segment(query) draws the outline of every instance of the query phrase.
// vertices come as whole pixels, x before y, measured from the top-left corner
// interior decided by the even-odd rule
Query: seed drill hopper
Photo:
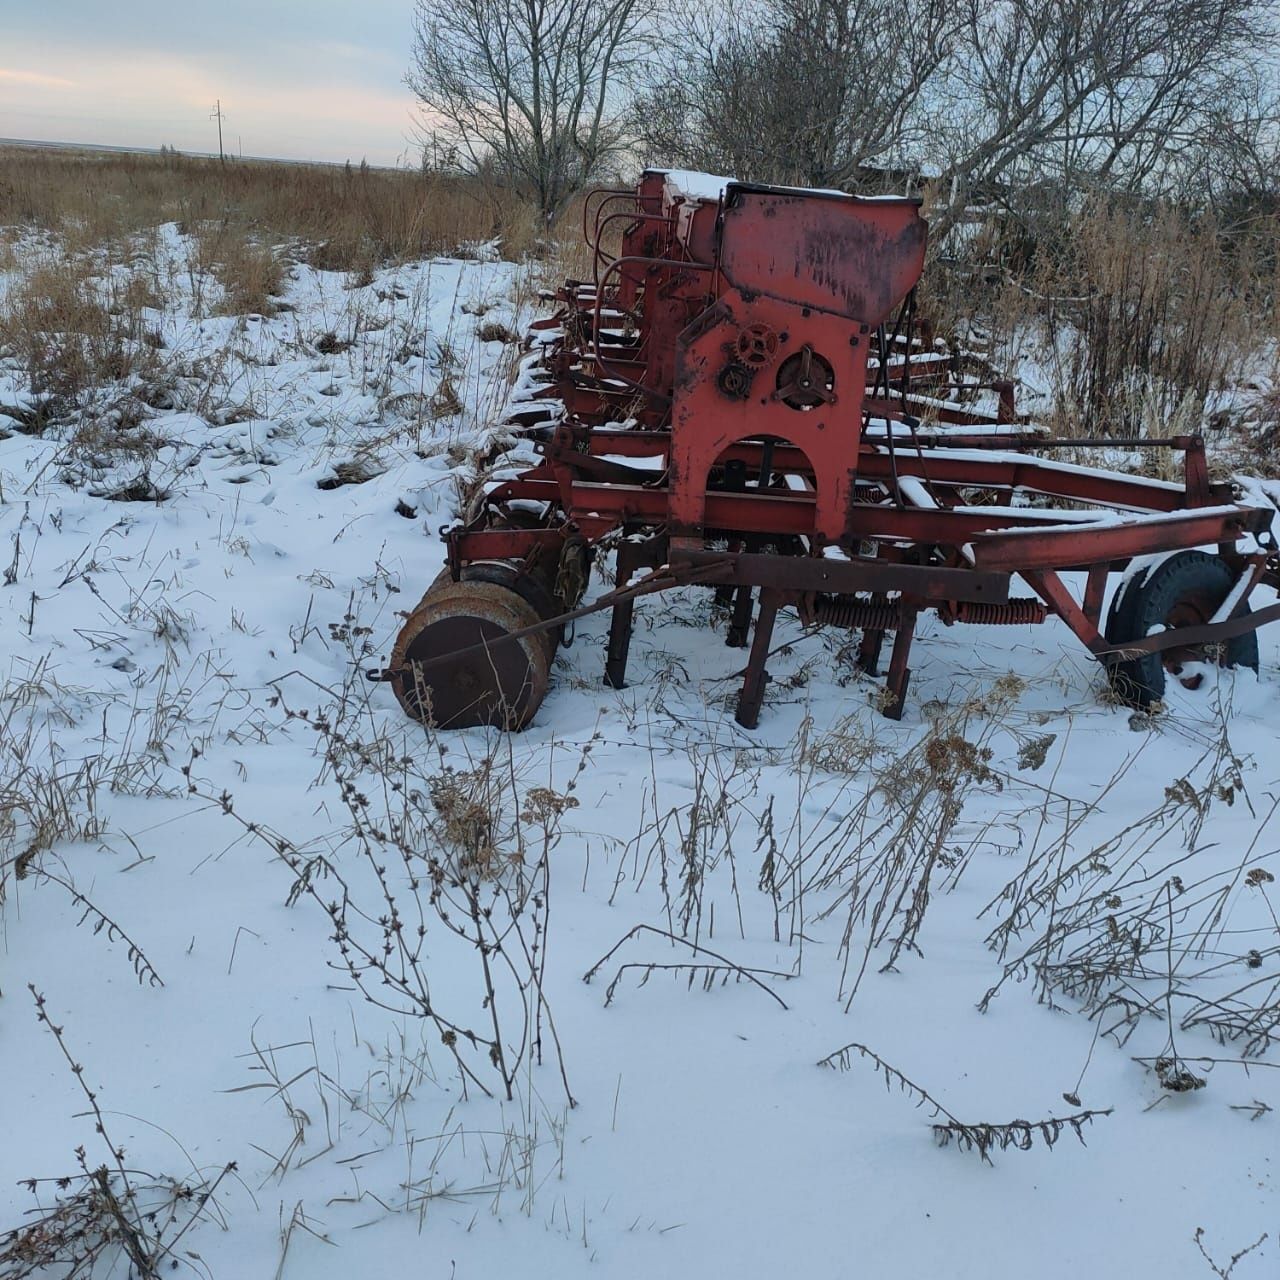
[[[1053,438],[1017,417],[1011,384],[975,379],[915,316],[914,291],[925,261],[926,227],[914,198],[862,198],[650,170],[635,188],[595,192],[583,209],[593,277],[558,290],[554,315],[535,326],[509,424],[517,440],[472,511],[444,533],[448,564],[407,618],[383,673],[408,714],[441,727],[525,726],[541,704],[565,626],[587,613],[611,608],[604,681],[624,687],[635,604],[644,595],[694,584],[713,589],[723,609],[727,645],[748,649],[736,720],[753,729],[760,715],[776,615],[788,607],[805,623],[857,630],[857,664],[875,676],[888,635],[886,714],[902,715],[917,617],[931,609],[947,624],[1034,624],[1056,615],[1103,666],[1120,696],[1140,707],[1160,698],[1170,677],[1194,685],[1208,661],[1257,667],[1257,626],[1280,615],[1280,604],[1249,609],[1255,587],[1280,585],[1271,509],[1245,505],[1208,474],[1202,437],[1188,434],[1129,443],[1181,454],[1181,480],[1171,482],[1059,461],[1122,441]],[[615,557],[612,589],[588,598],[591,569]],[[1110,577],[1127,570],[1105,613]]]

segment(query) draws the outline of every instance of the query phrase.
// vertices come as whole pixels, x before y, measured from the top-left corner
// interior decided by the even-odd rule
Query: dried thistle
[[[1007,1122],[965,1122],[955,1116],[925,1090],[864,1045],[855,1042],[849,1044],[820,1060],[818,1066],[848,1072],[856,1055],[871,1062],[876,1070],[884,1079],[887,1091],[893,1087],[915,1099],[915,1105],[929,1107],[932,1115],[942,1120],[931,1125],[936,1143],[944,1147],[954,1141],[963,1150],[977,1152],[984,1163],[991,1164],[990,1151],[1010,1149],[1029,1150],[1039,1141],[1051,1150],[1065,1129],[1072,1131],[1082,1145],[1086,1145],[1083,1130],[1097,1118],[1111,1115],[1114,1109],[1086,1110],[1063,1117],[1050,1117],[1035,1121],[1017,1119]]]

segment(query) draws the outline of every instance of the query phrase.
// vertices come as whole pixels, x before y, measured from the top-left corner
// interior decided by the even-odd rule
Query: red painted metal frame
[[[570,282],[558,293],[560,337],[547,328],[531,374],[543,381],[529,405],[517,408],[544,457],[539,465],[493,487],[474,521],[447,534],[451,567],[482,559],[524,560],[553,553],[572,535],[597,543],[618,534],[646,540],[648,563],[670,563],[673,573],[703,571],[716,555],[718,583],[737,584],[739,605],[755,586],[762,592],[754,655],[779,604],[797,604],[808,617],[822,592],[849,599],[848,615],[896,619],[890,688],[899,710],[906,689],[911,628],[920,609],[936,606],[945,620],[1039,618],[1040,604],[1003,605],[1015,575],[1100,658],[1112,651],[1099,632],[1107,575],[1138,555],[1216,544],[1247,585],[1280,585],[1280,565],[1269,531],[1273,511],[1236,504],[1228,487],[1210,483],[1201,438],[1182,435],[1161,443],[1184,454],[1182,484],[1063,464],[1027,451],[1117,443],[1054,441],[1018,423],[1009,383],[990,382],[1001,398],[998,415],[929,395],[956,386],[949,355],[886,324],[893,313],[912,315],[908,297],[922,270],[926,231],[915,200],[882,201],[731,183],[716,201],[683,194],[662,172],[649,172],[634,191],[609,190],[583,208],[584,229],[595,263],[591,285]],[[610,636],[609,679],[623,679],[631,599],[619,604]],[[493,517],[515,504],[543,512],[543,528],[507,527]],[[764,669],[749,667],[739,718],[754,722]],[[1088,570],[1083,599],[1078,603],[1059,575],[1068,568]],[[862,658],[874,669],[881,633],[867,633]],[[623,223],[618,257],[603,248],[606,233]],[[884,351],[891,361],[873,396],[869,391]]]

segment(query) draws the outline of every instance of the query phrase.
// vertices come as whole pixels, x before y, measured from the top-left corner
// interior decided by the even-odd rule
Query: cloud
[[[364,65],[359,46],[331,45],[305,68],[284,57],[270,75],[258,67],[194,48],[175,50],[90,48],[81,43],[63,45],[56,65],[66,78],[40,77],[40,84],[59,85],[56,97],[33,91],[38,73],[0,70],[0,114],[6,135],[58,141],[153,146],[166,142],[193,151],[217,150],[217,130],[208,117],[215,99],[220,99],[227,118],[225,133],[229,148],[249,155],[334,160],[367,158],[373,163],[393,163],[411,149],[413,98],[398,82],[398,66],[375,78],[344,74],[345,67]],[[36,48],[17,49],[17,61]],[[369,61],[376,62],[380,53],[373,49]]]
[[[14,83],[22,85],[28,85],[43,88],[72,88],[76,86],[74,81],[60,77],[13,68],[0,67],[0,82]]]

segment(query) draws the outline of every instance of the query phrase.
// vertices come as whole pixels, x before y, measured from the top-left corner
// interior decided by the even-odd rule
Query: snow
[[[665,455],[660,454],[646,455],[613,455],[608,453],[599,455],[602,461],[609,462],[639,470],[647,470],[659,473],[665,470],[667,465]]]
[[[666,197],[669,201],[680,199],[718,203],[729,186],[756,186],[761,184],[744,183],[736,178],[714,175],[691,170],[674,169],[652,171],[664,174]],[[774,184],[764,184],[772,192],[832,196],[862,203],[920,203],[917,199],[896,195],[859,196],[837,189],[810,187],[798,187]]]
[[[1138,512],[1119,509],[1108,509],[1089,513],[1090,518],[1080,523],[1114,526],[1157,525],[1163,523],[1175,523],[1188,517],[1188,510],[1184,509],[1167,512]],[[1209,517],[1230,514],[1239,510],[1235,505],[1219,505],[1194,508],[1194,515]],[[1036,533],[1043,530],[1028,526],[1001,530],[1000,535]]]
[[[1015,514],[1025,518],[1030,515],[1046,524],[1077,524],[1084,525],[1117,523],[1114,513],[1108,511],[1061,509],[1045,507],[1030,508],[1026,506],[1006,505],[992,503],[974,507],[956,506],[948,509],[962,514],[988,517]]]
[[[892,432],[895,438],[910,440],[918,436],[929,437],[959,436],[964,437],[1039,434],[1048,435],[1047,429],[1037,424],[1025,425],[1016,423],[976,426],[954,425],[939,423],[922,424],[913,431],[909,425],[895,420],[892,425]],[[890,434],[890,423],[885,419],[871,418],[864,430],[864,438],[870,440],[885,438]],[[941,405],[946,403],[914,395],[915,401]],[[957,404],[951,407],[961,408],[965,407]]]
[[[203,1221],[181,1242],[175,1274],[256,1277],[828,1275],[989,1277],[1206,1276],[1194,1231],[1219,1261],[1272,1232],[1233,1272],[1237,1280],[1275,1273],[1276,1115],[1275,1049],[1239,1065],[1242,1044],[1174,1023],[1178,1051],[1207,1087],[1170,1093],[1135,1058],[1163,1055],[1170,1028],[1152,1014],[1120,1046],[1060,991],[1051,1010],[1030,970],[979,1012],[1004,963],[985,943],[1036,858],[1061,866],[1105,846],[1095,923],[1142,899],[1142,872],[1221,890],[1221,924],[1204,955],[1175,952],[1177,1012],[1279,973],[1274,917],[1244,868],[1274,866],[1278,628],[1261,633],[1263,674],[1215,672],[1194,692],[1172,682],[1164,714],[1136,717],[1104,696],[1102,675],[1061,626],[983,628],[921,618],[906,717],[893,723],[876,712],[878,683],[854,673],[844,632],[808,633],[789,615],[780,622],[760,730],[745,732],[731,718],[741,654],[727,649],[705,590],[641,599],[626,690],[601,683],[607,614],[583,619],[555,662],[552,691],[527,732],[430,734],[403,719],[388,688],[363,681],[443,562],[439,537],[495,433],[511,351],[477,337],[486,320],[522,328],[526,269],[494,261],[436,261],[380,271],[369,286],[295,265],[285,312],[255,321],[199,313],[183,264],[191,246],[171,227],[156,246],[173,304],[149,317],[163,334],[177,403],[146,422],[168,442],[148,474],[169,496],[159,504],[93,497],[138,477],[134,460],[77,456],[63,428],[0,439],[0,571],[13,557],[15,579],[0,590],[2,768],[24,788],[7,848],[21,852],[35,835],[30,768],[61,779],[78,825],[38,859],[133,938],[164,984],[138,983],[122,940],[79,923],[84,907],[39,871],[5,878],[0,983],[6,1087],[0,1094],[0,1227],[16,1224],[35,1202],[18,1180],[76,1172],[74,1147],[105,1160],[82,1096],[25,989],[40,990],[132,1166],[181,1177],[238,1163],[216,1194],[226,1225]],[[572,798],[549,856],[544,990],[576,1107],[569,1107],[552,1052],[521,1070],[510,1101],[467,1096],[434,1024],[363,1000],[331,940],[334,925],[263,838],[263,825],[344,868],[357,896],[377,888],[345,835],[352,823],[316,722],[322,712],[340,723],[375,823],[400,803],[383,785],[402,759],[426,782],[494,763],[506,836],[536,849],[543,828],[527,817],[541,787]],[[882,973],[897,925],[866,953],[874,901],[859,913],[849,895],[889,874],[884,832],[904,830],[900,859],[929,847],[926,827],[903,826],[910,805],[936,812],[918,750],[952,731],[990,750],[994,780],[968,777],[959,821],[942,836],[918,941]],[[935,1146],[924,1109],[855,1055],[844,1073],[815,1064],[855,1040],[868,1046],[964,1120],[1006,1121],[1114,1108],[1083,1134],[991,1156]],[[429,912],[428,966],[439,1005],[481,1022],[479,967]],[[761,973],[762,985],[633,967],[607,992],[620,964],[686,964],[692,943]],[[1173,804],[1178,819],[1126,863],[1125,827]],[[16,361],[0,359],[0,407],[29,407],[32,390]],[[1126,989],[1162,999],[1168,981],[1158,947]],[[1207,819],[1165,795],[1182,778],[1208,797]],[[505,986],[503,1041],[520,1042],[522,1003]],[[1182,935],[1198,915],[1170,888],[1167,918]],[[668,932],[634,935],[589,984],[582,976],[638,924]],[[336,355],[315,349],[326,331],[353,339]],[[1007,961],[1033,942],[1042,921],[1011,943]]]
[[[898,477],[897,486],[901,497],[912,506],[924,509],[937,509],[938,505],[924,483],[915,477],[907,476]]]
[[[1210,624],[1217,624],[1231,619],[1241,601],[1249,590],[1253,576],[1253,570],[1246,569],[1240,576],[1226,597],[1208,620]]]
[[[734,178],[712,175],[696,171],[675,169],[659,171],[665,174],[665,186],[668,201],[680,198],[713,202],[719,201],[726,187],[738,181]]]

